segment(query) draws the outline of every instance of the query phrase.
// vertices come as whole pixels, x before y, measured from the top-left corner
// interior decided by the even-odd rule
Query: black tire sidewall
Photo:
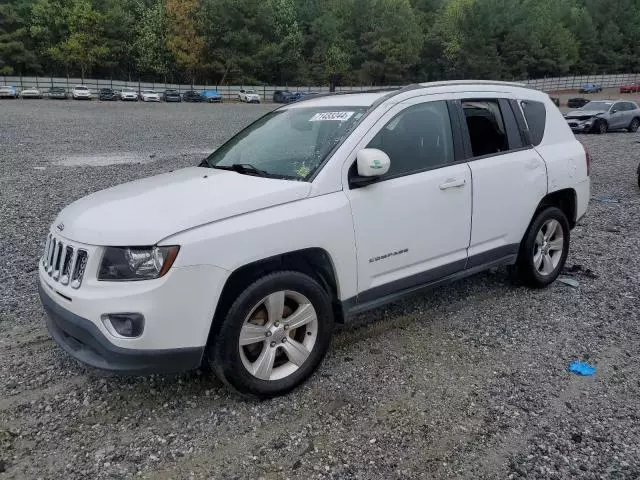
[[[535,219],[530,226],[520,250],[518,264],[526,282],[531,286],[541,288],[546,286],[554,282],[560,274],[567,258],[570,244],[570,229],[568,221],[564,213],[558,207],[549,207],[539,212]],[[563,249],[562,256],[556,268],[552,274],[544,276],[539,274],[536,269],[533,262],[533,253],[537,234],[544,223],[552,218],[559,222],[563,231]]]
[[[633,119],[629,127],[629,132],[633,133],[637,132],[638,129],[640,125],[640,121],[637,119]]]
[[[606,134],[608,129],[606,122],[602,120],[601,120],[597,123],[596,128],[596,130],[598,134]],[[603,128],[604,126],[604,130]]]
[[[258,280],[246,288],[238,297],[228,311],[213,346],[213,368],[221,379],[241,393],[265,398],[280,395],[290,391],[308,378],[320,363],[329,347],[333,328],[333,315],[330,297],[316,281],[307,275],[293,271],[283,271],[270,274]],[[238,346],[240,331],[246,317],[259,301],[270,294],[282,290],[292,290],[303,294],[314,305],[318,318],[318,333],[314,347],[306,363],[291,375],[283,379],[271,381],[260,380],[247,371],[242,362]]]

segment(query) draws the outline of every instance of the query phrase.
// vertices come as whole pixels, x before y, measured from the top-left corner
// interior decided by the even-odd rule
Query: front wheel
[[[568,221],[564,213],[557,207],[548,207],[537,215],[527,231],[521,245],[516,265],[517,276],[527,285],[536,288],[543,288],[553,282],[559,275],[565,263],[569,248],[570,230]]]
[[[606,122],[602,120],[596,124],[595,129],[598,134],[606,134],[608,130],[608,126]]]
[[[628,128],[628,131],[632,133],[633,133],[637,132],[640,126],[640,121],[638,118],[634,118],[631,122]]]
[[[238,297],[225,316],[219,333],[211,346],[212,352],[208,357],[213,357],[212,366],[219,378],[243,394],[265,398],[283,394],[293,389],[309,377],[322,360],[329,346],[333,327],[333,315],[330,297],[320,284],[310,277],[299,272],[285,271],[270,274],[249,285]]]

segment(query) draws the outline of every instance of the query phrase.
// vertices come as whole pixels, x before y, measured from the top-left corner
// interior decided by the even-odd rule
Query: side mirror
[[[387,173],[390,167],[390,158],[383,150],[366,148],[367,149],[360,150],[357,154],[357,171],[359,176],[366,177],[378,177]]]
[[[610,113],[613,114],[617,113],[619,111],[616,109],[612,109]]]
[[[356,159],[357,174],[350,179],[350,186],[353,188],[359,188],[376,182],[382,176],[388,172],[390,167],[390,158],[386,153],[378,149],[366,148],[357,152]]]

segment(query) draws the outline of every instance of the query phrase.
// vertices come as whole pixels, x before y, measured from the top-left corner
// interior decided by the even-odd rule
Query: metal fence
[[[96,95],[101,88],[110,88],[117,91],[127,87],[137,90],[154,90],[160,92],[166,89],[175,89],[182,93],[192,89],[198,91],[213,89],[217,90],[225,100],[235,100],[240,89],[253,89],[266,101],[270,101],[275,90],[283,90],[325,93],[330,91],[328,86],[311,86],[289,87],[285,86],[219,85],[218,86],[203,84],[196,85],[114,80],[110,79],[83,79],[78,78],[3,76],[0,80],[0,84],[14,86],[20,90],[34,87],[46,92],[53,87],[63,87],[69,92],[77,85],[85,85]],[[603,87],[618,87],[625,84],[640,82],[640,72],[630,74],[600,75],[586,75],[519,80],[531,87],[548,92],[566,90],[573,90],[581,87],[586,84],[594,83]],[[370,90],[376,86],[346,86],[336,87],[337,92]]]
[[[77,85],[84,85],[97,95],[100,89],[110,88],[118,92],[124,88],[132,88],[137,91],[150,90],[161,92],[167,89],[174,89],[182,93],[191,90],[201,91],[206,90],[217,90],[225,100],[236,100],[240,89],[254,89],[265,101],[271,101],[275,90],[282,90],[324,93],[329,92],[329,86],[310,86],[298,87],[254,85],[230,85],[184,84],[126,81],[106,79],[90,79],[70,78],[2,76],[0,80],[0,85],[6,85],[13,86],[20,90],[34,87],[43,92],[47,92],[50,88],[57,87],[65,88],[69,93]],[[372,86],[344,86],[337,87],[336,91],[357,91],[370,90]]]

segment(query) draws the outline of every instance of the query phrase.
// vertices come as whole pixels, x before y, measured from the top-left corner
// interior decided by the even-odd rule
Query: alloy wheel
[[[318,336],[318,317],[315,309],[307,297],[298,292],[288,290],[275,292],[264,298],[254,306],[244,322],[239,335],[238,346],[242,362],[247,371],[256,378],[269,381],[282,379],[292,374],[302,366],[311,354]]]
[[[534,245],[533,259],[533,263],[536,270],[540,275],[545,276],[551,275],[557,267],[562,257],[564,246],[564,235],[562,227],[556,219],[550,219],[545,222],[537,233]]]

